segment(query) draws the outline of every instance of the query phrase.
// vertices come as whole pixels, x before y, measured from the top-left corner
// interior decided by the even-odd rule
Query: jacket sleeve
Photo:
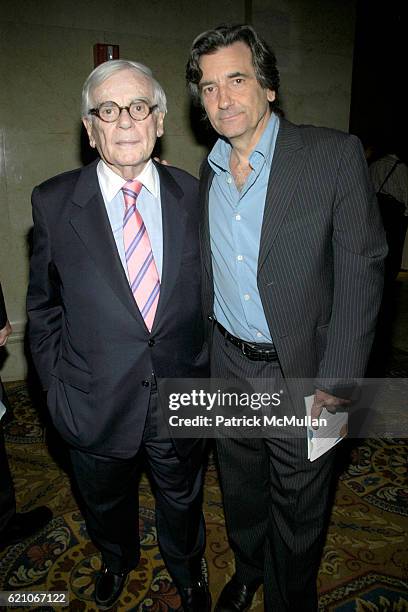
[[[35,187],[32,197],[34,227],[33,232],[33,249],[30,264],[30,273],[27,300],[27,309],[29,325],[29,338],[33,360],[44,389],[48,389],[51,378],[51,374],[59,355],[62,320],[63,315],[60,291],[60,285],[57,273],[52,260],[50,237],[41,200],[40,189]]]
[[[4,297],[3,295],[1,283],[0,284],[0,329],[1,329],[5,326],[8,319],[6,309]]]
[[[384,261],[387,251],[385,235],[381,221],[378,206],[360,141],[355,136],[350,136],[346,140],[338,172],[336,196],[333,209],[333,226],[332,245],[334,270],[333,287],[333,303],[325,353],[320,365],[316,383],[316,387],[335,393],[339,386],[339,377],[347,385],[347,380],[364,376],[374,336],[376,321],[382,297],[384,266]]]

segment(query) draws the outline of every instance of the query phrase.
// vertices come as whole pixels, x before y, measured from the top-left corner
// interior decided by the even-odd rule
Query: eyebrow
[[[225,76],[229,79],[239,77],[248,77],[248,75],[249,74],[238,71],[236,72],[230,73]],[[208,80],[210,81],[201,81],[199,84],[199,88],[202,88],[206,86],[211,85],[215,83],[215,81],[214,81]]]
[[[133,99],[132,99],[129,104],[130,105],[134,103],[140,102],[144,102],[148,104],[149,105],[153,103],[147,98],[145,97],[138,97]],[[106,100],[106,101],[99,102],[97,106],[101,106],[103,104],[115,103],[116,104],[119,106],[120,105],[116,102],[112,100]]]
[[[149,98],[145,97],[137,97],[131,101],[131,105],[133,103],[142,102],[146,102],[147,104],[151,104],[151,102]]]

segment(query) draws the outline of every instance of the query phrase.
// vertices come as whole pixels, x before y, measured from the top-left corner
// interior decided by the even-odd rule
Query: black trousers
[[[394,198],[382,197],[383,194],[377,194],[388,246],[388,253],[385,262],[385,286],[384,291],[389,291],[393,283],[396,279],[401,268],[404,244],[408,225],[408,216],[405,216],[402,205],[398,206],[398,202]]]
[[[0,421],[0,540],[3,533],[5,533],[7,526],[14,517],[16,513],[15,491],[9,467],[5,446],[3,430]]]
[[[217,447],[226,523],[229,540],[235,556],[236,573],[239,580],[246,584],[264,584],[264,609],[268,612],[315,612],[317,608],[317,593],[316,580],[327,526],[334,453],[332,452],[313,462],[307,460],[307,436],[287,438],[272,437],[219,439]],[[250,361],[215,328],[212,355],[212,376],[218,378],[279,380],[283,377],[277,362],[262,362]]]
[[[84,505],[83,511],[89,535],[96,546],[101,551],[103,560],[111,571],[118,573],[137,567],[140,557],[138,514],[138,493],[137,484],[144,458],[146,457],[152,479],[156,501],[156,519],[158,540],[162,556],[173,579],[179,587],[188,586],[200,571],[200,565],[205,546],[205,527],[202,512],[202,486],[203,470],[202,443],[198,443],[187,458],[181,459],[177,454],[172,441],[163,425],[163,417],[157,401],[157,393],[152,393],[141,449],[135,457],[127,460],[99,456],[71,448],[70,453],[73,470]]]

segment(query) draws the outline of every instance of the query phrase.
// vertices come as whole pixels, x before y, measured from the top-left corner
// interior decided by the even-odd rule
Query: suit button
[[[148,342],[148,346],[151,347],[153,347],[155,345],[155,341],[154,339],[150,339]]]
[[[142,386],[145,387],[149,387],[150,385],[150,384],[149,380],[146,379],[142,381]]]

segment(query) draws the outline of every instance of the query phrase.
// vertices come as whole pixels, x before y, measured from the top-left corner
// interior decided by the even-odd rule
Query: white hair
[[[85,81],[82,91],[82,104],[81,113],[83,118],[88,116],[89,110],[94,107],[93,94],[94,90],[102,83],[111,76],[116,73],[125,70],[131,70],[138,74],[148,78],[152,84],[153,92],[153,103],[157,105],[159,111],[163,113],[167,113],[167,104],[165,92],[159,83],[153,76],[152,71],[144,64],[128,60],[119,59],[117,60],[110,60],[101,64],[93,70]]]

